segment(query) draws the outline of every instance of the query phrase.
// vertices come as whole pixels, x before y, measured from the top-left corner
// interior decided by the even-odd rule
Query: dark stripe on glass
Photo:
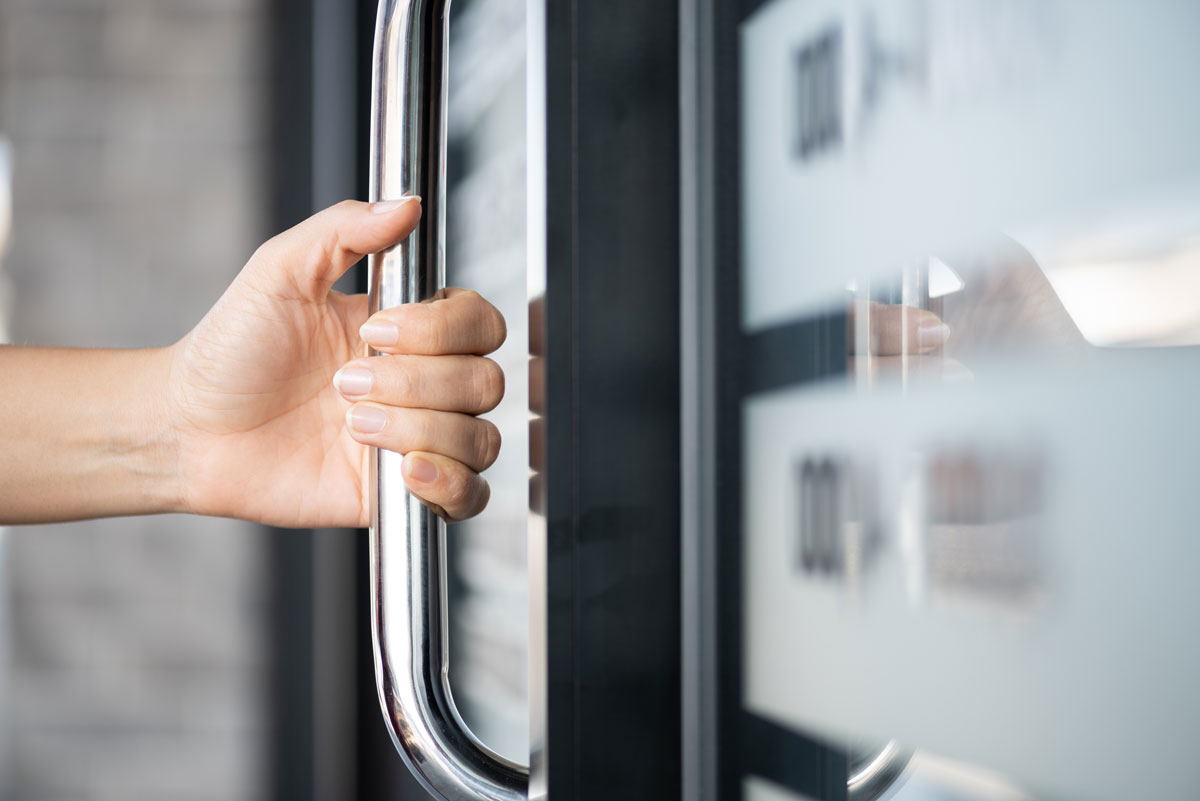
[[[742,388],[745,396],[845,374],[847,366],[848,322],[846,313],[838,312],[784,324],[743,336],[742,357]]]
[[[845,753],[831,749],[816,741],[767,719],[746,711],[741,724],[743,773],[763,778],[808,797],[825,801],[845,801],[847,797],[848,759]]]

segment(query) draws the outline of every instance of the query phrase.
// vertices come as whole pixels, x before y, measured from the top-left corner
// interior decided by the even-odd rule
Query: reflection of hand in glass
[[[955,260],[965,274],[963,289],[942,298],[943,319],[955,330],[955,339],[950,350],[956,357],[965,359],[982,353],[1019,350],[1082,349],[1086,342],[1032,255],[1011,238],[999,237],[966,257]]]
[[[861,347],[858,336],[852,336],[850,343],[851,351],[881,356],[928,353],[944,345],[949,337],[950,328],[933,312],[913,307],[862,301],[855,303],[850,315],[851,332],[856,335],[859,331],[857,325],[865,320],[869,324],[865,327],[867,348]]]
[[[1000,236],[983,247],[951,260],[964,276],[959,288],[940,297],[923,299],[930,309],[857,300],[851,312],[850,348],[858,374],[953,379],[969,377],[980,364],[980,357],[1016,352],[1024,358],[1049,351],[1083,352],[1087,343],[1033,257],[1012,239]]]
[[[849,345],[851,354],[847,370],[856,377],[878,377],[897,376],[951,379],[966,378],[970,374],[958,363],[943,356],[941,351],[950,338],[951,329],[938,315],[930,311],[908,306],[862,301],[855,301],[849,316]]]
[[[505,323],[495,308],[471,291],[449,290],[430,302],[380,311],[368,320],[367,296],[331,292],[331,284],[365,254],[381,251],[410,235],[420,215],[419,200],[371,205],[348,201],[318,214],[261,246],[212,310],[184,339],[172,347],[137,351],[0,348],[0,420],[4,429],[5,458],[0,461],[0,522],[40,522],[98,516],[174,511],[229,516],[286,526],[359,526],[367,524],[368,445],[405,452],[404,474],[410,489],[445,516],[456,519],[477,514],[488,501],[488,485],[478,474],[495,460],[500,445],[496,426],[474,417],[499,403],[504,379],[497,365],[485,357],[505,340]],[[388,356],[363,359],[367,342]]]

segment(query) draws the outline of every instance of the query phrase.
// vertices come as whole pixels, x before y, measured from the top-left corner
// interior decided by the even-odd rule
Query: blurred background
[[[0,336],[16,344],[127,347],[169,345],[198,321],[261,241],[334,201],[366,195],[370,48],[376,4],[368,0],[0,0],[0,243],[4,243],[11,191],[11,232],[0,263]],[[367,624],[366,536],[360,531],[279,531],[233,521],[171,516],[13,529],[0,534],[0,799],[76,799],[421,799],[387,738],[376,701]],[[509,323],[510,341],[496,357],[509,375],[506,402],[491,415],[506,439],[502,458],[489,473],[494,495],[486,515],[452,530],[452,677],[463,715],[485,742],[518,759],[527,755],[525,523],[527,469],[524,228],[524,3],[519,0],[455,0],[452,27],[449,281],[479,290],[500,307]],[[347,292],[363,285],[365,269],[346,278]]]

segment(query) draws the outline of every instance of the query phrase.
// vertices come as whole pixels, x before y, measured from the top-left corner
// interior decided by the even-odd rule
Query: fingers
[[[417,451],[438,453],[461,463],[479,473],[494,464],[502,443],[499,431],[490,421],[459,413],[389,406],[362,401],[350,407],[345,417],[351,437],[363,444],[401,453]]]
[[[500,450],[500,433],[492,422],[473,417],[496,407],[504,393],[504,375],[497,364],[484,356],[500,347],[507,335],[504,320],[496,308],[473,291],[449,288],[427,302],[407,304],[375,313],[359,330],[361,339],[383,355],[349,361],[334,377],[335,388],[352,404],[346,416],[348,432],[357,442],[404,454],[404,478],[411,491],[446,519],[461,520],[482,511],[491,493],[485,480],[477,474],[494,464]]]
[[[335,374],[333,384],[344,397],[352,402],[371,401],[384,405],[411,408],[420,408],[473,415],[485,413],[495,408],[503,397],[505,385],[503,370],[493,361],[485,357],[464,355],[428,356],[406,354],[359,359],[350,362]]]
[[[421,201],[416,196],[397,200],[371,203],[348,200],[323,210],[265,243],[248,265],[257,280],[276,294],[313,301],[323,300],[334,282],[364,256],[382,251],[400,242],[413,232],[421,215]]]
[[[372,316],[360,329],[360,337],[379,352],[429,355],[456,354],[486,355],[498,349],[507,336],[504,318],[495,307],[476,293],[469,290],[452,288],[439,293],[433,300],[422,303],[411,303],[381,311]]]
[[[406,484],[413,493],[442,517],[452,522],[475,516],[485,508],[490,497],[490,489],[487,481],[461,463],[436,453],[409,452],[404,459],[402,468]]]
[[[912,307],[871,302],[856,304],[851,315],[851,349],[858,353],[868,347],[871,354],[883,356],[927,353],[945,344],[948,339],[950,330],[935,313]],[[859,341],[858,326],[866,323],[866,342]]]

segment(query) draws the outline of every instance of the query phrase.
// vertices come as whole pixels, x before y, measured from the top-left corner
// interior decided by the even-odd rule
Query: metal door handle
[[[377,688],[388,729],[404,761],[423,786],[441,801],[514,801],[527,798],[529,769],[504,759],[479,742],[465,726],[452,699],[448,678],[445,524],[407,490],[401,474],[401,455],[376,449],[371,464],[371,604]],[[428,299],[444,286],[446,95],[449,0],[379,0],[373,60],[370,199],[375,201],[417,194],[423,198],[424,214],[417,230],[405,242],[369,259],[370,311]]]

